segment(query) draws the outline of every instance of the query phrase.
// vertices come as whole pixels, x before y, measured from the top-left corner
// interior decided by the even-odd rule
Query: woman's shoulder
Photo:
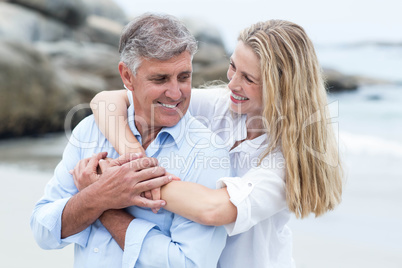
[[[215,102],[220,100],[227,96],[228,95],[230,91],[226,87],[220,86],[222,87],[216,87],[200,88],[196,88],[192,89],[192,99],[196,100],[197,101],[211,101]]]
[[[190,111],[193,116],[201,116],[210,117],[215,115],[219,115],[226,112],[228,107],[227,102],[229,99],[228,95],[230,91],[226,88],[222,87],[216,87],[212,88],[192,89],[192,93],[190,105]]]

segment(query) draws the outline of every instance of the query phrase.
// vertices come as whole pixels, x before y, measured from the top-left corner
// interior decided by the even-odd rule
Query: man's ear
[[[131,71],[125,63],[121,62],[120,61],[118,67],[121,78],[124,84],[128,90],[133,91],[134,89],[132,85],[133,75]]]

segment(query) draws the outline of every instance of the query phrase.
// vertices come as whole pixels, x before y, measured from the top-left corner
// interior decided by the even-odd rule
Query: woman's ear
[[[131,71],[125,63],[121,62],[120,61],[118,67],[121,78],[126,89],[132,91],[135,89],[132,87],[133,77],[132,73]]]

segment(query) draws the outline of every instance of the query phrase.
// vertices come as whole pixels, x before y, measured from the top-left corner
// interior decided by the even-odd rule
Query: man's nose
[[[182,93],[180,88],[180,84],[177,80],[173,80],[168,83],[167,85],[167,89],[165,93],[166,97],[170,98],[171,99],[176,101],[180,99],[182,95]]]

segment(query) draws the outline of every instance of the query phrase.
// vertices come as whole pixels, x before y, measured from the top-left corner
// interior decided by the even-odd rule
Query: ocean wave
[[[382,155],[393,156],[402,158],[402,143],[397,141],[390,140],[386,140],[383,138],[372,136],[355,134],[347,132],[340,132],[339,140],[343,150],[347,153],[356,154]]]

